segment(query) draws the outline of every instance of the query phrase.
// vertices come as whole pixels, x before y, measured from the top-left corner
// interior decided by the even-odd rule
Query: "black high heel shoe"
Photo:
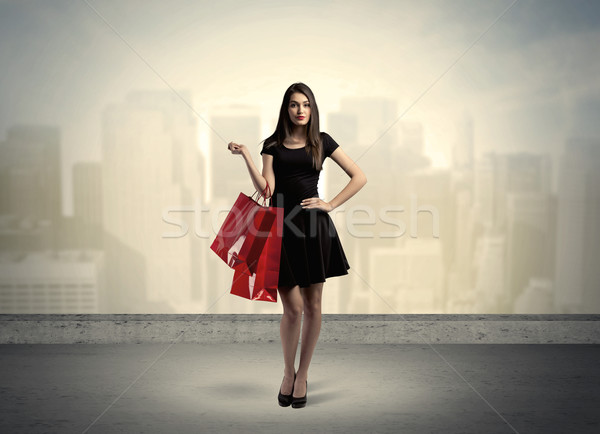
[[[285,407],[289,406],[292,402],[292,396],[294,388],[293,384],[292,390],[289,395],[285,395],[281,393],[281,388],[280,386],[278,397],[278,401],[280,406]],[[294,375],[294,384],[296,377],[296,372]]]
[[[292,408],[301,408],[306,406],[307,400],[307,390],[305,394],[303,397],[297,397],[291,396],[291,404]],[[306,381],[306,390],[307,388],[307,379]],[[292,393],[293,395],[293,390]]]

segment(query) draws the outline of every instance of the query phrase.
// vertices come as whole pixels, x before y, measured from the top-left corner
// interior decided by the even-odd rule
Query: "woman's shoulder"
[[[320,131],[320,134],[321,140],[328,140],[333,138],[328,134],[328,133],[324,131]]]
[[[263,145],[262,149],[260,153],[262,155],[263,153],[271,155],[274,155],[278,147],[279,143],[276,141],[273,141],[269,142],[264,142]]]
[[[323,146],[325,157],[329,157],[335,150],[339,145],[327,132],[321,131],[320,134]]]
[[[326,147],[328,145],[336,147],[339,146],[333,137],[328,133],[324,131],[321,131],[320,134],[321,140]]]

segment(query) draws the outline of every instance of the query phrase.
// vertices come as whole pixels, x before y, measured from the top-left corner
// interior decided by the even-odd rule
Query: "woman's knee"
[[[295,320],[301,317],[304,307],[302,304],[293,303],[295,304],[289,305],[284,307],[284,315],[288,316],[290,319]]]
[[[304,305],[303,299],[300,294],[299,287],[295,286],[296,287],[281,288],[280,293],[284,310],[284,314],[293,319],[301,316],[303,311]]]
[[[308,287],[302,289],[302,293],[303,297],[304,313],[310,315],[310,314],[321,313],[322,300],[321,302],[322,295],[323,283],[316,283],[318,284],[313,284]]]
[[[304,313],[305,315],[309,315],[320,314],[321,312],[321,300],[319,299],[317,300],[312,300],[308,303],[304,302]]]

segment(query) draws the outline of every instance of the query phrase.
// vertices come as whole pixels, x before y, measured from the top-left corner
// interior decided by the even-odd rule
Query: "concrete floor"
[[[600,345],[448,344],[434,345],[406,344],[386,345],[318,343],[309,371],[307,407],[299,409],[278,407],[277,394],[283,375],[281,348],[279,342],[260,344],[164,344],[0,345],[0,433],[239,433],[304,432],[351,433],[355,432],[434,433],[600,433]]]

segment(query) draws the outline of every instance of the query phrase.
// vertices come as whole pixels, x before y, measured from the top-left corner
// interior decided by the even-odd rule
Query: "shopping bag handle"
[[[267,198],[266,194],[268,190],[268,197],[272,197],[272,193],[269,185],[267,181],[265,189],[261,192],[255,201],[256,202],[258,203],[258,201],[262,196],[263,200],[263,205],[261,206],[265,206]],[[256,190],[251,197],[254,201],[254,195],[259,192]]]

